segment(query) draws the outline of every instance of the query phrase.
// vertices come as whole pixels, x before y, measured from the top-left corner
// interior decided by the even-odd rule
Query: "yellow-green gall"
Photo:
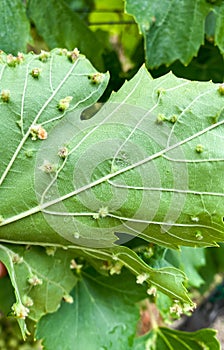
[[[45,250],[47,255],[50,256],[54,256],[56,252],[57,248],[53,246],[48,246],[50,247],[46,247]]]
[[[60,111],[64,111],[68,109],[73,98],[72,96],[68,96],[60,100],[58,104],[58,108]]]
[[[58,152],[58,156],[61,158],[65,159],[68,155],[68,148],[64,146],[60,148]]]
[[[53,164],[46,160],[45,159],[43,163],[39,168],[39,169],[48,174],[53,173],[55,173],[57,169],[57,165],[55,164]]]
[[[67,303],[72,304],[74,301],[72,296],[68,294],[67,294],[63,296],[64,301]]]
[[[33,286],[43,285],[41,284],[43,283],[42,278],[41,280],[38,276],[34,275],[31,275],[28,279],[28,283]]]
[[[74,63],[78,58],[80,53],[78,49],[76,47],[73,51],[69,51],[67,52],[67,56],[72,63]]]
[[[4,102],[9,102],[10,98],[10,90],[5,89],[1,91],[1,100]]]
[[[30,131],[31,137],[32,135],[32,140],[36,140],[37,138],[43,140],[47,139],[47,137],[48,135],[46,130],[40,125],[33,125],[32,127],[31,125]]]
[[[42,50],[41,49],[41,53],[39,55],[39,60],[43,62],[46,62],[50,56],[50,53],[46,51]]]
[[[19,254],[16,254],[16,253],[12,255],[12,262],[15,264],[21,264],[23,261],[23,257],[19,256]]]
[[[164,123],[162,122],[166,120],[166,119],[165,115],[160,113],[160,115],[159,113],[156,119],[156,123],[160,125],[160,124]]]
[[[196,239],[200,241],[201,240],[203,239],[203,236],[201,232],[199,231],[198,230],[195,234]]]
[[[33,68],[30,74],[31,74],[33,78],[38,79],[40,75],[42,70],[39,68]]]
[[[179,118],[175,115],[174,115],[168,120],[172,123],[175,123],[178,119]]]
[[[25,319],[28,315],[29,311],[30,310],[21,303],[17,302],[12,305],[12,310],[16,318],[21,319]]]
[[[97,73],[92,74],[88,76],[88,78],[91,82],[93,84],[99,84],[103,81],[104,77],[104,74],[102,73],[97,72]]]
[[[32,149],[27,149],[25,152],[26,157],[28,158],[32,158],[34,154],[34,150]]]
[[[195,150],[197,153],[202,153],[204,149],[202,145],[201,144],[197,144],[199,145],[196,145]]]
[[[218,90],[220,94],[220,95],[224,95],[224,83],[222,83],[221,85],[220,83]]]
[[[17,57],[16,57],[11,54],[9,54],[8,56],[7,54],[6,61],[8,65],[8,66],[13,67],[15,67],[18,62],[18,61]]]
[[[22,297],[22,301],[23,303],[26,307],[30,307],[34,305],[32,304],[34,304],[32,299],[27,295],[25,295]]]

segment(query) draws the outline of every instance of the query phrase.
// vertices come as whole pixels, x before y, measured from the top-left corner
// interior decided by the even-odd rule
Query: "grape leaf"
[[[10,313],[11,309],[12,306],[15,301],[15,298],[13,288],[9,276],[6,276],[0,279],[0,311],[6,315]]]
[[[144,349],[147,350],[151,349],[156,350],[174,350],[178,349],[183,350],[220,350],[220,345],[216,337],[216,330],[206,329],[200,330],[196,332],[186,332],[178,331],[171,329],[161,327],[154,330],[147,335],[137,338],[134,345],[133,350],[140,350]]]
[[[169,65],[178,59],[185,65],[189,64],[193,57],[196,56],[200,46],[204,43],[205,25],[206,18],[210,11],[213,10],[217,19],[216,24],[215,31],[214,39],[215,44],[219,46],[222,53],[223,51],[223,11],[224,7],[223,2],[211,2],[203,0],[186,0],[181,2],[177,0],[166,0],[162,2],[158,0],[151,1],[143,0],[140,1],[126,0],[126,11],[134,16],[145,39],[146,57],[147,65],[151,68],[155,68],[163,64]]]
[[[181,269],[186,274],[188,281],[189,285],[193,286],[194,287],[200,287],[204,282],[203,278],[200,275],[198,271],[201,267],[206,265],[205,250],[206,249],[198,249],[187,247],[182,247],[181,252],[170,250],[167,251],[165,258],[168,261],[174,266],[177,268]]]
[[[136,285],[134,278],[126,271],[121,276],[106,277],[98,276],[92,272],[83,274],[83,276],[76,286],[72,293],[74,299],[74,303],[69,305],[64,303],[56,313],[43,317],[38,324],[36,335],[37,339],[43,339],[43,345],[46,350],[61,349],[71,349],[75,346],[76,350],[87,349],[85,350],[106,349],[110,350],[115,349],[125,350],[130,349],[133,342],[139,317],[139,311],[135,303],[145,296],[140,287]],[[62,326],[66,321],[66,327]]]
[[[206,83],[194,82],[176,78],[171,73],[154,81],[143,67],[130,82],[125,84],[118,93],[113,95],[110,101],[91,120],[80,120],[80,112],[76,109],[65,115],[59,110],[58,103],[69,103],[66,99],[73,95],[72,108],[82,105],[86,105],[98,97],[107,82],[106,76],[97,73],[89,77],[85,67],[86,59],[79,59],[73,65],[55,53],[51,58],[64,60],[70,67],[65,76],[60,71],[56,77],[46,68],[39,80],[28,75],[32,67],[24,65],[18,68],[6,67],[2,76],[2,84],[12,89],[12,97],[7,103],[2,101],[2,122],[1,137],[6,147],[1,153],[1,201],[0,212],[2,216],[0,230],[1,241],[39,244],[44,245],[51,243],[62,245],[76,244],[93,247],[112,247],[115,241],[122,244],[138,235],[145,240],[170,247],[181,245],[194,246],[210,246],[223,239],[223,218],[222,206],[223,200],[222,177],[223,149],[222,145],[223,105],[223,96],[219,86],[210,82]],[[46,128],[50,132],[46,140],[36,140],[30,133],[34,132],[37,122]],[[22,77],[25,85],[19,88],[20,94],[15,91],[15,86]],[[42,86],[41,94],[33,96],[37,83]],[[18,80],[8,78],[15,72],[21,73]],[[68,83],[70,91],[65,90],[64,82],[71,75]],[[28,56],[35,65],[39,62],[37,57]],[[80,73],[72,74],[76,66]],[[15,123],[16,115],[20,126]],[[120,232],[119,241],[115,234]],[[77,91],[78,81],[81,87]]]
[[[88,261],[90,257],[91,258],[97,259],[105,261],[112,263],[112,268],[116,267],[117,262],[121,267],[126,266],[131,272],[137,276],[137,283],[143,284],[143,282],[147,282],[149,285],[154,287],[160,291],[164,293],[174,300],[178,300],[184,303],[188,304],[192,304],[192,303],[183,284],[186,282],[186,277],[184,273],[176,268],[172,267],[154,268],[151,267],[147,264],[132,250],[123,246],[119,246],[111,249],[104,250],[106,249],[97,250],[85,248],[81,252],[81,256],[84,256]],[[92,266],[97,266],[93,260],[90,260]],[[98,266],[98,270],[102,270],[102,264]],[[144,280],[141,283],[141,278]]]
[[[73,253],[61,250],[54,252],[54,249],[49,247],[47,251],[49,255],[45,252],[43,248],[37,247],[26,247],[15,245],[0,245],[0,259],[7,268],[14,290],[16,300],[14,305],[20,306],[23,305],[29,309],[27,310],[29,318],[36,322],[44,315],[55,311],[59,308],[62,298],[67,296],[76,283],[77,280],[69,268],[71,259],[73,258]],[[24,339],[26,335],[26,330],[25,317],[23,318],[17,315]]]
[[[184,274],[173,268],[154,270],[141,262],[137,255],[124,247],[115,247],[114,243],[123,244],[137,235],[147,241],[175,248],[179,245],[194,246],[209,246],[223,240],[222,204],[223,200],[222,177],[223,150],[222,146],[223,104],[222,87],[211,83],[192,82],[177,78],[171,74],[153,80],[144,67],[139,72],[131,81],[125,84],[117,94],[113,94],[109,102],[90,120],[81,120],[83,108],[96,101],[104,91],[108,80],[107,76],[96,72],[83,56],[78,56],[77,50],[70,52],[57,50],[49,54],[29,55],[14,67],[7,65],[3,54],[1,81],[2,88],[1,97],[2,123],[1,138],[6,147],[1,152],[1,173],[0,212],[1,216],[0,237],[1,242],[42,245],[51,245],[84,251],[93,251],[95,255],[108,253],[110,257],[117,254],[129,269],[173,298],[189,302],[183,287]],[[106,249],[105,253],[97,248]]]
[[[29,33],[30,29],[30,25],[28,19],[26,15],[26,10],[24,5],[21,0],[6,0],[0,2],[0,50],[4,50],[8,53],[18,54],[18,51],[22,51],[26,52],[27,44],[30,38],[30,34]]]
[[[223,40],[224,34],[224,24],[223,26],[224,20],[224,3],[222,2],[218,3],[217,2],[217,6],[215,6],[214,11],[216,24],[215,28],[214,43],[219,47],[220,51],[222,54],[223,56],[224,50],[224,38]]]
[[[36,153],[44,139],[57,122],[64,117],[68,111],[77,108],[84,108],[97,101],[105,89],[108,81],[108,74],[102,75],[102,82],[95,84],[87,78],[97,72],[86,59],[75,50],[71,52],[56,49],[50,53],[43,53],[36,55],[31,54],[15,58],[14,62],[7,63],[8,56],[2,55],[0,66],[1,102],[0,106],[1,112],[0,118],[2,127],[0,133],[3,146],[0,151],[0,175],[1,197],[0,212],[2,216],[9,217],[16,214],[18,226],[13,228],[13,224],[8,232],[3,233],[3,225],[0,229],[1,240],[18,243],[51,242],[65,244],[65,240],[60,238],[45,221],[41,220],[42,215],[34,217],[30,216],[29,224],[19,220],[21,213],[38,205],[34,185],[36,159]],[[62,145],[57,146],[57,153]]]
[[[99,69],[103,69],[104,65],[103,66],[102,54],[104,50],[103,42],[99,41],[94,32],[92,32],[78,14],[73,11],[69,7],[64,0],[57,1],[49,0],[47,2],[44,0],[30,0],[28,3],[28,14],[35,25],[39,34],[43,37],[50,49],[57,47],[65,47],[70,50],[77,46],[89,59],[91,58],[93,64]]]

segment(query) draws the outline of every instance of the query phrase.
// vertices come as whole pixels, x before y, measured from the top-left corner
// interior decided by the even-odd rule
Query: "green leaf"
[[[204,0],[187,0],[183,1],[175,0],[165,0],[161,2],[160,0],[149,1],[145,0],[138,1],[134,0],[126,0],[126,11],[134,16],[145,39],[146,59],[148,67],[153,68],[157,67],[163,64],[169,65],[178,59],[186,66],[194,56],[196,56],[200,46],[204,41],[204,30],[205,20],[212,6]]]
[[[60,349],[71,349],[75,346],[76,350],[80,350],[84,349],[89,350],[101,349],[116,350],[128,350],[132,346],[136,330],[136,326],[139,318],[139,311],[135,303],[142,298],[141,288],[137,286],[134,279],[130,274],[126,272],[121,275],[122,279],[117,276],[107,278],[91,273],[85,273],[80,281],[76,286],[72,293],[74,299],[74,303],[69,305],[64,303],[58,311],[54,314],[43,317],[37,327],[36,335],[37,339],[43,339],[44,348],[47,350]]]
[[[5,0],[0,2],[0,45],[0,49],[8,53],[16,54],[20,51],[26,52],[27,44],[30,38],[29,29],[30,31],[30,25],[28,20],[26,14],[25,6],[21,0]]]
[[[224,52],[224,6],[223,1],[220,5],[220,7],[216,6],[214,11],[216,19],[216,25],[214,39],[215,44],[218,46],[223,56]]]
[[[216,330],[206,329],[200,330],[196,332],[186,332],[178,331],[162,327],[156,329],[152,331],[147,335],[136,339],[135,344],[132,350],[143,350],[141,349],[150,350],[174,350],[178,349],[183,350],[220,350],[221,348],[219,343],[216,337]]]
[[[155,269],[151,267],[142,260],[135,252],[128,248],[123,246],[112,248],[113,249],[102,250],[98,251],[90,248],[86,248],[82,251],[82,255],[88,260],[91,258],[98,259],[105,261],[109,261],[113,270],[117,262],[121,267],[123,266],[127,267],[131,272],[137,276],[137,283],[142,284],[146,282],[160,291],[164,293],[174,300],[179,300],[183,303],[187,303],[191,304],[191,301],[183,284],[186,280],[185,274],[181,271],[175,268],[171,267],[164,267],[159,269]],[[98,270],[102,269],[102,264],[99,266],[98,264]],[[96,266],[91,259],[91,265]]]
[[[6,151],[1,157],[1,221],[0,236],[2,242],[63,246],[67,246],[71,249],[93,251],[95,255],[105,253],[96,248],[109,249],[109,257],[116,253],[124,264],[137,275],[148,274],[146,280],[173,298],[188,302],[183,286],[184,274],[174,268],[152,269],[142,262],[137,255],[128,249],[114,246],[114,242],[124,244],[137,235],[144,240],[171,247],[180,245],[193,246],[208,246],[223,240],[222,204],[223,200],[222,178],[223,174],[222,168],[223,150],[222,146],[223,96],[219,86],[212,83],[191,82],[177,78],[170,74],[154,81],[144,68],[116,94],[110,100],[91,120],[80,120],[80,114],[84,107],[95,101],[105,89],[107,77],[95,71],[81,55],[73,65],[62,51],[62,57],[55,50],[45,63],[39,60],[42,56],[27,56],[21,65],[14,67],[3,65],[2,84],[13,92],[5,102],[6,91],[2,96],[2,124],[7,121],[1,132],[1,139],[6,145]],[[47,128],[48,138],[38,141],[38,130],[33,127],[37,124]],[[212,184],[206,180],[213,172]],[[42,94],[34,94],[39,85]],[[57,69],[63,61],[63,72]],[[67,103],[71,111],[65,115]],[[39,77],[31,76],[38,71]],[[18,78],[12,79],[16,71]],[[15,93],[17,84],[20,88]]]
[[[6,315],[8,315],[11,310],[11,307],[15,301],[14,291],[9,276],[6,276],[0,279],[0,311],[4,313]]]
[[[70,61],[72,53],[55,49],[50,54],[44,53],[37,55],[25,55],[24,60],[20,63],[15,62],[15,67],[5,63],[6,57],[3,53],[0,65],[1,91],[1,108],[0,122],[3,127],[0,132],[0,136],[4,145],[0,152],[1,201],[0,206],[0,212],[2,216],[9,217],[14,214],[18,215],[16,221],[16,227],[12,224],[9,230],[5,226],[0,228],[0,240],[18,243],[35,243],[41,242],[47,245],[51,242],[65,245],[67,241],[60,237],[43,219],[42,214],[35,217],[31,215],[26,222],[19,220],[21,213],[38,205],[34,184],[37,151],[45,140],[44,139],[57,122],[64,118],[67,112],[76,108],[83,109],[97,101],[105,89],[108,81],[108,74],[102,75],[102,82],[94,85],[88,77],[97,72],[89,62],[81,55],[75,60],[77,52],[73,52],[75,62]],[[59,143],[55,150],[57,154],[64,143],[58,139]],[[39,72],[39,77],[33,77],[35,72]],[[69,104],[68,109],[64,107],[63,103]],[[72,100],[68,102],[67,97]],[[58,105],[62,104],[63,109]],[[57,156],[60,162],[61,157]],[[16,172],[18,176],[14,177]]]
[[[15,305],[19,306],[23,305],[29,309],[27,316],[34,321],[38,321],[44,314],[56,311],[59,307],[63,297],[67,296],[76,283],[77,280],[74,275],[70,270],[70,262],[73,256],[72,252],[70,252],[59,250],[54,253],[54,249],[50,248],[45,252],[43,248],[33,247],[26,247],[15,245],[0,245],[0,259],[6,267],[10,276],[11,282],[14,288],[16,303]],[[18,319],[24,338],[26,332],[25,317],[23,318],[16,315]]]
[[[58,1],[51,0],[47,1],[43,0],[30,0],[28,4],[28,14],[35,25],[39,34],[43,37],[50,49],[57,47],[64,47],[72,51],[76,47],[91,60],[94,65],[99,69],[103,69],[102,55],[104,48],[103,44],[87,26],[83,20],[62,0]]]
[[[165,258],[168,261],[174,266],[182,270],[186,275],[187,276],[189,285],[196,287],[200,287],[200,286],[204,281],[198,272],[199,268],[203,266],[205,266],[206,262],[205,255],[205,250],[203,249],[198,249],[187,247],[182,247],[180,252],[169,250],[168,251]]]
[[[9,102],[1,102],[2,120],[1,138],[5,148],[1,155],[1,199],[0,212],[2,219],[0,230],[1,241],[41,244],[80,245],[98,248],[111,248],[119,235],[118,244],[123,244],[137,235],[147,241],[173,248],[179,245],[194,246],[211,246],[223,239],[223,190],[222,186],[223,170],[223,149],[222,145],[223,107],[222,87],[212,83],[192,82],[176,78],[171,73],[154,81],[144,68],[116,94],[92,119],[82,121],[77,106],[81,109],[98,98],[107,84],[107,76],[96,73],[85,59],[80,57],[73,65],[65,56],[58,56],[55,51],[48,63],[43,63],[35,56],[28,55],[27,62],[17,67],[8,67],[3,64],[2,85],[11,91]],[[36,124],[44,126],[49,134],[46,140],[36,140]],[[29,73],[36,65],[44,69],[39,78],[34,78]],[[59,105],[63,102],[69,104],[72,111],[65,116]],[[63,148],[68,153],[59,157]],[[63,69],[59,70],[58,63],[63,62]],[[212,182],[206,181],[212,174]],[[37,95],[38,88],[42,90]]]

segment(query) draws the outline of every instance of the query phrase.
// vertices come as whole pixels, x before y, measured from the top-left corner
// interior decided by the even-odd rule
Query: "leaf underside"
[[[59,286],[58,297],[54,304],[46,308],[46,301],[51,295],[46,286],[58,284],[56,271],[50,282],[47,278],[48,271],[55,263],[57,257],[45,257],[39,272],[43,279],[43,285],[34,288],[41,288],[41,301],[30,308],[30,319],[37,320],[46,313],[55,311],[59,306],[63,294],[68,293],[76,281],[70,273],[69,262],[76,254],[85,258],[103,261],[117,260],[136,275],[147,274],[146,282],[153,285],[173,299],[191,303],[183,285],[185,274],[174,268],[153,269],[145,263],[130,249],[119,245],[124,244],[137,236],[146,241],[172,248],[183,246],[201,247],[214,245],[223,240],[223,162],[224,158],[223,139],[223,96],[217,84],[193,82],[177,78],[172,74],[153,80],[144,67],[111,98],[92,119],[84,120],[82,116],[84,110],[99,100],[108,84],[108,74],[99,74],[85,57],[74,52],[75,60],[67,50],[56,49],[45,56],[28,54],[11,64],[5,54],[1,54],[0,71],[0,81],[1,93],[0,110],[1,126],[0,135],[3,146],[0,151],[0,257],[8,269],[17,301],[27,292],[27,277],[34,267],[30,262],[40,256],[42,261],[43,248],[37,247],[27,252],[23,245],[49,246],[69,249],[56,253],[61,255],[58,271],[64,270],[66,282],[64,287]],[[14,266],[13,259],[15,252],[24,258],[23,263]]]
[[[115,95],[103,107],[92,119],[82,121],[80,115],[84,107],[96,101],[102,93],[107,83],[107,75],[100,76],[101,81],[95,85],[88,77],[95,72],[86,59],[82,57],[72,64],[65,55],[54,51],[45,63],[34,55],[28,55],[22,63],[12,68],[2,61],[1,66],[1,87],[10,91],[10,98],[8,102],[1,101],[1,139],[4,146],[0,152],[1,215],[0,238],[1,242],[69,245],[76,244],[93,247],[112,247],[117,238],[115,233],[121,232],[119,243],[124,243],[138,235],[147,241],[170,247],[185,246],[209,246],[223,240],[223,190],[222,186],[223,170],[223,97],[218,90],[218,86],[210,82],[206,83],[192,82],[177,78],[170,74],[153,81],[144,68]],[[41,125],[48,133],[47,140],[32,139],[32,128]],[[68,96],[73,98],[67,111],[60,111],[57,104]],[[34,78],[30,72],[38,67],[42,70],[39,78]],[[68,153],[65,158],[59,158],[60,149],[66,149]]]

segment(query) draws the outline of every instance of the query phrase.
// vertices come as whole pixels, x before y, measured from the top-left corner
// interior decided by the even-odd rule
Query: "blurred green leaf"
[[[72,50],[76,47],[89,58],[91,58],[92,63],[99,69],[104,69],[102,58],[102,54],[104,50],[104,44],[98,40],[98,39],[81,18],[68,6],[64,0],[57,1],[51,0],[46,1],[44,0],[30,0],[28,4],[28,12],[29,16],[36,26],[38,32],[44,39],[50,49],[57,47],[68,48],[66,49]]]
[[[193,58],[193,59],[188,66],[185,66],[178,61],[177,61],[168,67],[164,65],[156,69],[150,71],[154,78],[158,77],[172,71],[176,76],[192,80],[207,81],[211,80],[216,83],[221,83],[224,79],[224,62],[223,57],[217,47],[207,41],[206,40],[205,45],[200,47],[197,57]]]
[[[189,285],[195,287],[199,287],[204,281],[202,277],[200,275],[198,271],[200,268],[206,264],[205,254],[205,250],[203,249],[197,249],[189,247],[182,247],[180,252],[176,251],[168,250],[165,259],[169,261],[171,264],[177,268],[181,269],[186,275],[187,276]]]
[[[2,312],[6,315],[8,315],[11,310],[12,305],[15,301],[15,297],[13,287],[10,279],[9,276],[4,276],[6,277],[0,278],[0,313]]]
[[[189,0],[185,1],[173,0],[163,0],[165,1],[155,0],[150,2],[146,0],[137,1],[135,0],[126,0],[126,8],[127,12],[135,16],[137,22],[145,38],[146,58],[147,64],[150,68],[154,68],[164,64],[169,65],[178,59],[186,66],[197,53],[201,44],[204,42],[204,22],[211,6],[203,0]]]
[[[27,46],[30,39],[30,26],[29,21],[26,15],[26,10],[22,0],[5,0],[0,2],[0,50],[17,55],[18,51],[26,52]]]

